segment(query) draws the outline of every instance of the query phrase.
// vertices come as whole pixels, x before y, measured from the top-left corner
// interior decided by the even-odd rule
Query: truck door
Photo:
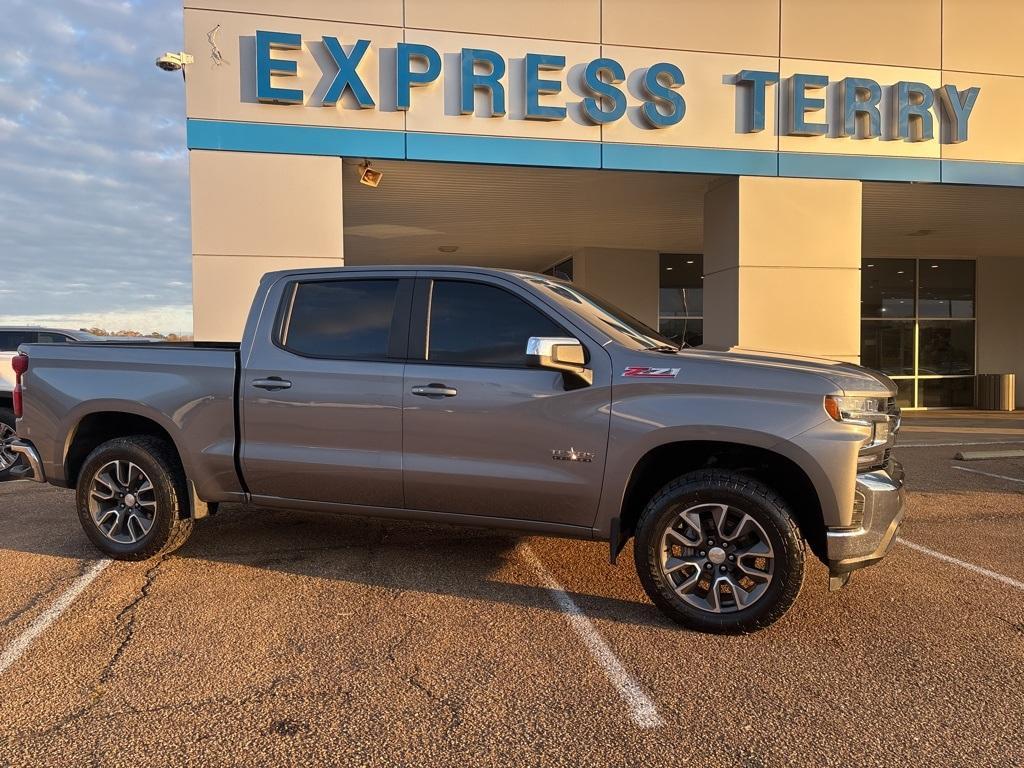
[[[396,508],[403,507],[401,440],[403,373],[413,276],[364,276],[356,273],[342,277],[298,277],[281,288],[281,309],[274,320],[260,323],[243,366],[241,381],[242,417],[241,454],[244,476],[255,500],[287,499]]]
[[[410,337],[410,355],[403,394],[405,491],[407,508],[471,516],[534,520],[586,527],[593,524],[601,491],[610,419],[610,361],[606,352],[513,282],[477,275],[459,278],[457,272],[418,281]],[[561,373],[528,366],[526,352],[529,337],[576,337],[587,347],[594,385],[568,389]]]

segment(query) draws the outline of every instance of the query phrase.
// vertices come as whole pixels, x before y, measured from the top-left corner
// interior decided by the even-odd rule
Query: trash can
[[[1001,374],[977,374],[976,379],[976,408],[983,410],[1013,411],[1015,407],[1015,373],[1003,373]]]

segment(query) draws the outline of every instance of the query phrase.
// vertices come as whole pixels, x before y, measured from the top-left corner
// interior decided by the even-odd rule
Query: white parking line
[[[77,578],[66,591],[57,598],[51,606],[34,620],[0,655],[0,675],[16,662],[24,653],[36,638],[58,619],[61,615],[101,572],[111,564],[113,560],[102,560],[95,563],[82,575]]]
[[[1024,591],[1024,582],[1018,580],[942,553],[900,537],[898,541],[902,544],[914,550],[945,562],[957,565],[967,570],[993,579],[1013,588]]]
[[[524,557],[532,566],[573,629],[580,637],[627,705],[634,723],[641,728],[654,728],[664,724],[653,702],[640,685],[623,666],[589,619],[552,575],[528,545],[524,545],[521,550]]]
[[[897,443],[893,449],[912,448],[949,447],[996,445],[1024,445],[1024,442],[1013,440],[991,440],[987,441],[949,442],[923,443]]]
[[[1024,484],[1024,479],[1020,479],[999,474],[991,473],[971,468],[959,466],[954,466],[952,468],[960,471],[972,473],[1016,483]]]

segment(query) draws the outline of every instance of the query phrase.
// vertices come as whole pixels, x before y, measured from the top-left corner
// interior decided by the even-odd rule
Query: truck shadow
[[[529,562],[516,550],[529,537],[483,529],[314,513],[225,506],[219,514],[203,521],[176,557],[245,566],[326,580],[347,582],[391,591],[439,595],[559,612],[549,589],[535,585],[538,576]],[[581,567],[603,577],[594,579],[593,591],[580,592],[565,590],[590,618],[654,627],[675,628],[651,603],[613,594],[620,579],[610,578],[616,568],[608,565],[606,545],[567,541],[567,556],[588,559]],[[635,579],[631,558],[625,552],[617,568],[629,570],[627,580]],[[593,550],[580,554],[578,546]]]

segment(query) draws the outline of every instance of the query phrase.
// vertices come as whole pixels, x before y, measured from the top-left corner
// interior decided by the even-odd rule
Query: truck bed
[[[41,457],[48,477],[58,484],[70,483],[63,452],[73,437],[72,430],[92,429],[101,431],[116,419],[147,419],[173,439],[185,468],[201,497],[241,492],[236,463],[236,397],[239,350],[238,343],[180,342],[126,342],[79,343],[23,345],[20,350],[29,356],[29,369],[23,380],[25,395],[25,432],[18,435],[51,450]]]

